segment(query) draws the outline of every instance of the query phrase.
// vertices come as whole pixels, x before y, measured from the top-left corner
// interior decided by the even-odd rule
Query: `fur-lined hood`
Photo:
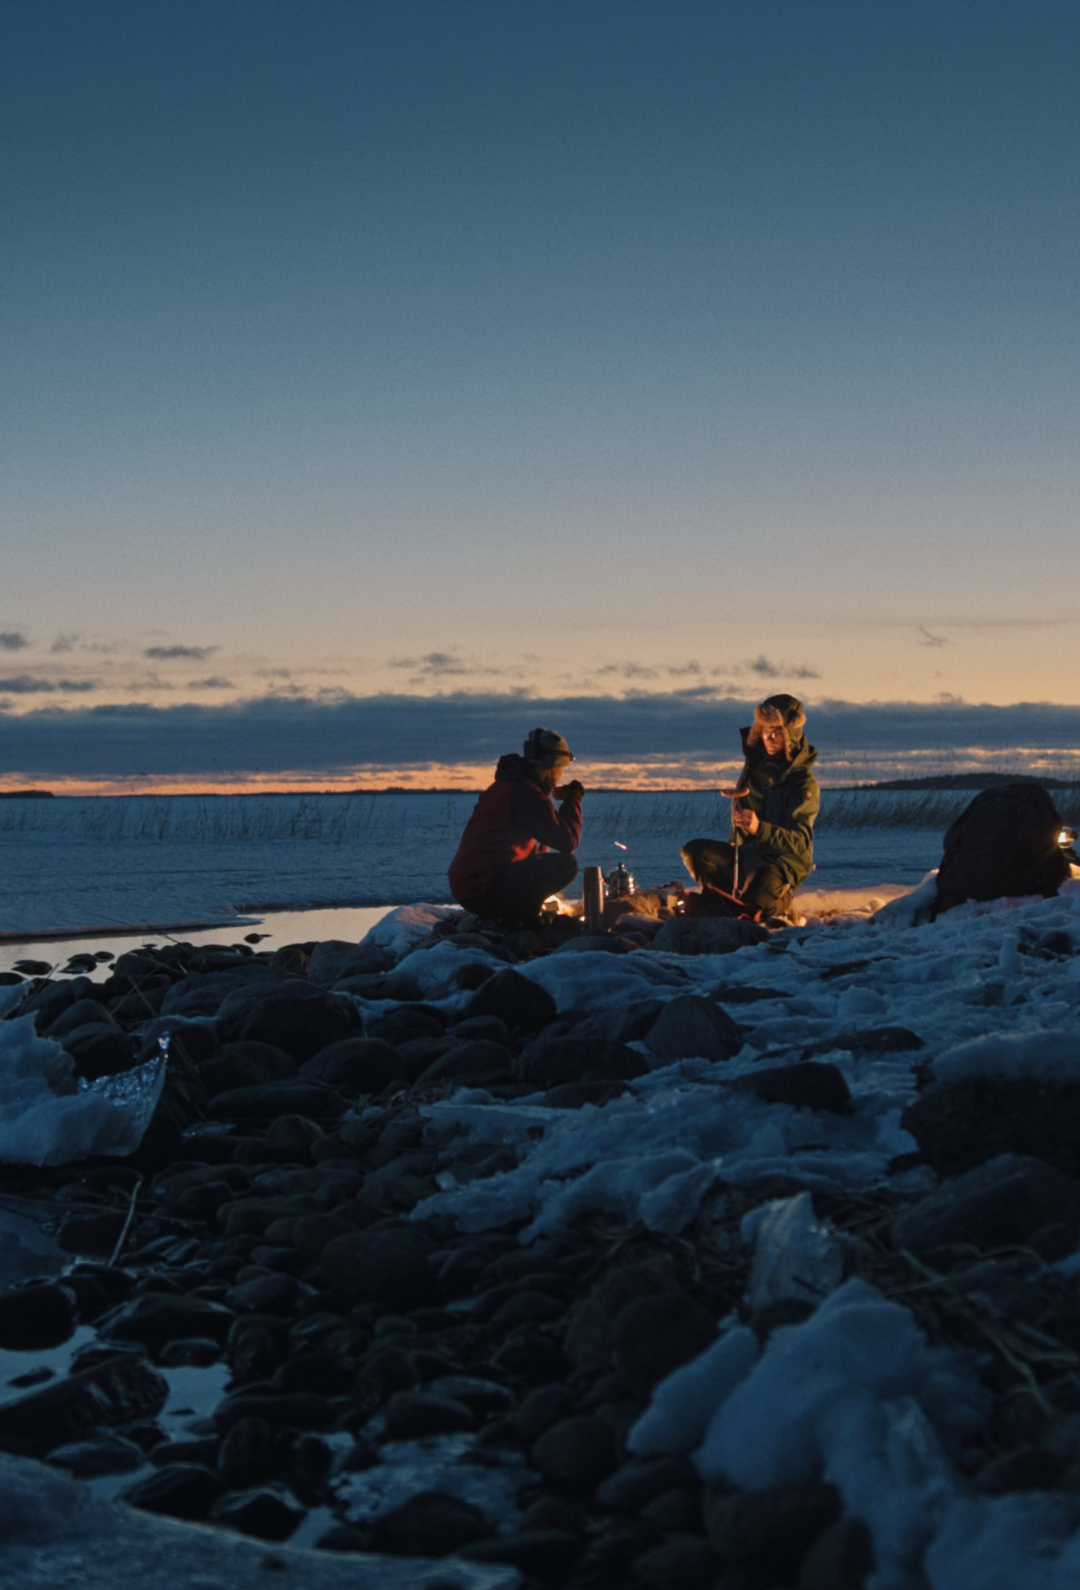
[[[743,732],[744,744],[748,751],[759,745],[766,729],[780,727],[785,731],[787,746],[787,760],[792,760],[802,740],[806,722],[806,715],[801,702],[789,694],[779,694],[769,698],[755,708],[753,724]]]

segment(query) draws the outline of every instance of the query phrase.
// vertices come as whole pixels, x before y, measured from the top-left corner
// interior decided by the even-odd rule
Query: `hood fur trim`
[[[758,745],[766,728],[782,727],[785,731],[787,760],[791,759],[802,738],[806,723],[805,712],[801,703],[793,696],[781,694],[769,698],[754,709],[754,719],[747,737],[747,747]]]

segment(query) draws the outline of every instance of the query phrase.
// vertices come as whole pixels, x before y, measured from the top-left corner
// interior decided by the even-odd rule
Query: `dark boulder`
[[[851,1098],[847,1083],[841,1071],[834,1065],[822,1062],[805,1061],[756,1070],[732,1081],[731,1086],[736,1089],[751,1092],[770,1104],[783,1104],[841,1115],[851,1114]]]
[[[302,1076],[328,1084],[348,1096],[381,1093],[388,1083],[401,1074],[397,1050],[383,1039],[355,1034],[330,1044],[305,1061],[301,1069]]]
[[[496,1016],[502,1020],[511,1033],[537,1033],[556,1017],[557,1011],[556,1001],[545,989],[515,970],[506,968],[485,981],[472,997],[466,1011],[467,1017]]]
[[[249,1012],[240,1033],[240,1038],[274,1045],[289,1054],[299,1065],[310,1059],[321,1050],[345,1037],[359,1026],[359,1012],[349,999],[331,993],[304,997],[286,993],[263,998]]]
[[[646,1046],[662,1060],[671,1061],[686,1058],[704,1058],[711,1061],[724,1061],[738,1053],[744,1042],[742,1031],[722,1007],[712,1000],[694,995],[678,995],[667,1003],[645,1037]]]
[[[347,1295],[378,1303],[393,1309],[406,1310],[438,1302],[441,1293],[435,1274],[427,1261],[436,1246],[417,1225],[401,1221],[386,1221],[368,1230],[333,1239],[321,1253],[320,1264],[331,1283]]]
[[[987,1075],[931,1085],[905,1112],[901,1122],[917,1141],[924,1160],[941,1176],[956,1175],[1006,1152],[1037,1157],[1072,1176],[1080,1176],[1080,1084],[1052,1085],[1029,1078],[1009,1079]]]
[[[1080,1226],[1080,1181],[1041,1160],[1007,1153],[943,1184],[893,1221],[888,1231],[894,1247],[920,1253],[962,1242],[990,1248],[1012,1245],[1031,1245],[1041,1232],[1059,1231],[1058,1252],[1046,1255],[1058,1258],[1075,1247]]]
[[[120,1426],[141,1418],[155,1416],[165,1404],[169,1387],[160,1374],[142,1357],[129,1353],[121,1353],[0,1407],[0,1450],[33,1457],[42,1457],[54,1449],[81,1439],[100,1426]]]

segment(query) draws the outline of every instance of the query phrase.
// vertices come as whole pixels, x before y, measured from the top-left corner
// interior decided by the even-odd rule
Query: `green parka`
[[[813,827],[820,808],[820,787],[812,771],[818,751],[802,737],[798,742],[791,760],[784,757],[768,758],[761,743],[748,745],[750,729],[741,730],[746,761],[738,786],[749,791],[739,804],[757,813],[760,825],[753,837],[742,836],[742,843],[756,847],[758,862],[776,864],[793,888],[802,883],[813,868]],[[731,837],[738,843],[734,829]]]

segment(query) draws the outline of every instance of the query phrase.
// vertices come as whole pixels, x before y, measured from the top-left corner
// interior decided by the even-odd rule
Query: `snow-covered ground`
[[[446,897],[446,868],[475,800],[474,794],[375,796],[0,800],[0,934],[32,935],[125,927],[227,924],[273,911],[335,906],[357,907]],[[654,885],[684,876],[678,847],[690,837],[727,833],[728,805],[715,795],[675,792],[666,795],[587,794],[584,833],[578,856],[581,867],[628,861],[640,884]],[[827,791],[816,846],[815,889],[914,883],[940,859],[940,829],[831,825]],[[889,798],[869,796],[867,821],[888,814]]]

